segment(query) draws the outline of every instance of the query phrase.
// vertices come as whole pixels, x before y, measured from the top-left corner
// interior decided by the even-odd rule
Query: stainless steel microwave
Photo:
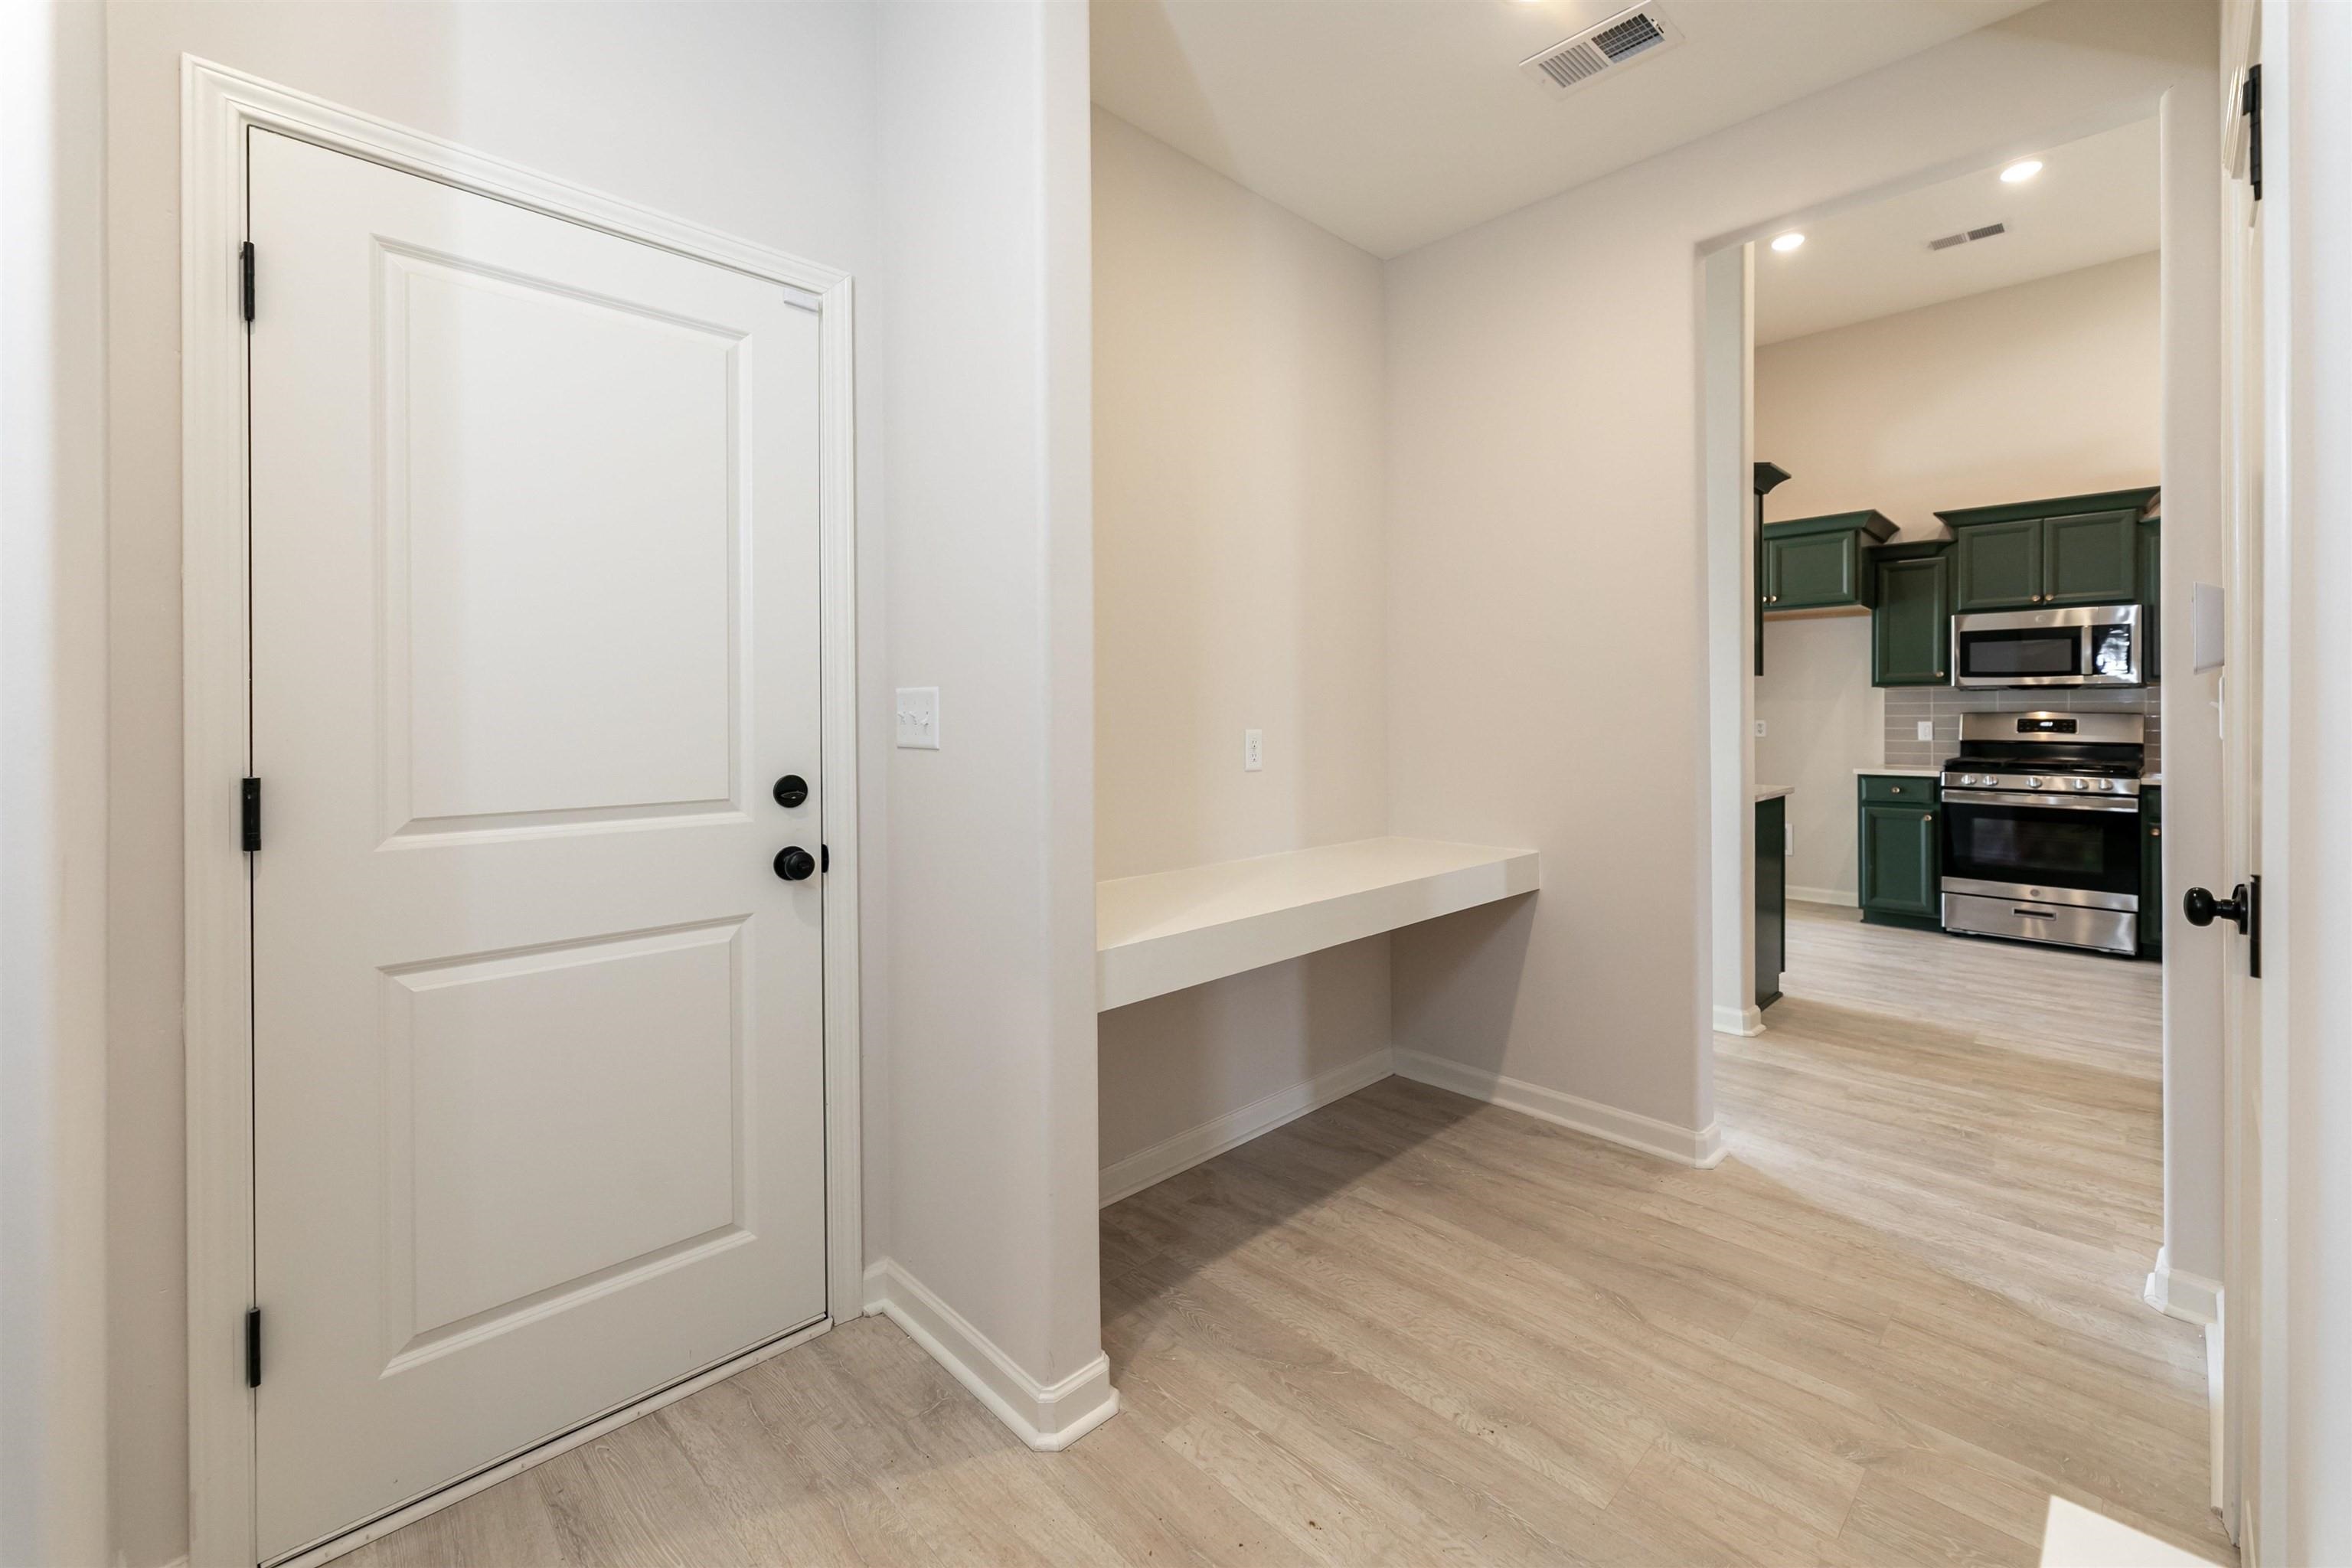
[[[1952,621],[1952,663],[1956,686],[1987,688],[2143,686],[2142,606],[2128,604],[2026,611],[1959,614]]]

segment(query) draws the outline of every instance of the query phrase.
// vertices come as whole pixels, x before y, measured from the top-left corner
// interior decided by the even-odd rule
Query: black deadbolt
[[[807,782],[798,774],[789,773],[778,779],[773,787],[773,796],[779,805],[788,808],[797,807],[804,804],[808,795]]]
[[[810,877],[817,870],[817,860],[809,852],[798,846],[788,846],[778,853],[773,861],[773,868],[780,878],[788,881],[797,881]]]

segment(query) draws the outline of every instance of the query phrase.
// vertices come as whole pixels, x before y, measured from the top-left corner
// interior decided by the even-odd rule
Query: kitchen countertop
[[[1940,766],[1925,768],[1891,766],[1856,768],[1855,776],[1883,776],[1936,778],[1940,776]]]
[[[1770,799],[1785,797],[1793,793],[1793,786],[1769,786],[1758,785],[1754,792],[1754,800],[1759,803]]]

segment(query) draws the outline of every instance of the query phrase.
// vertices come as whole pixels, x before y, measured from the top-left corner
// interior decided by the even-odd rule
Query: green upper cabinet
[[[2143,605],[2141,633],[2144,653],[2142,662],[2144,679],[2152,685],[2160,679],[2161,541],[2161,518],[2150,517],[2140,521],[2138,602]]]
[[[1896,525],[1873,510],[1772,523],[1763,529],[1763,558],[1759,565],[1759,590],[1766,613],[1795,610],[1867,606],[1874,602],[1876,586],[1867,547],[1892,536]]]
[[[1939,512],[1937,516],[1955,531],[1955,608],[1960,612],[2135,602],[2142,595],[2140,516],[2158,491],[2148,488]]]
[[[1957,568],[1956,609],[1964,611],[2029,607],[2038,602],[2043,578],[2043,529],[2040,519],[1985,524],[1958,531],[1954,553]]]
[[[1951,561],[1948,548],[1940,542],[1885,547],[1875,552],[1873,567],[1877,584],[1873,618],[1873,685],[1882,687],[1948,684],[1949,621],[1952,611]]]

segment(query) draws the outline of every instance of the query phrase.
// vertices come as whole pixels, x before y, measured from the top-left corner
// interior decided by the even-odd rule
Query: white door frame
[[[247,857],[239,845],[240,782],[250,770],[248,664],[247,341],[242,312],[239,249],[247,233],[247,133],[258,127],[782,285],[820,313],[820,653],[823,833],[831,856],[823,908],[827,1304],[833,1323],[862,1312],[863,1246],[859,1142],[860,1070],[852,280],[846,273],[761,247],[190,57],[183,58],[182,255],[185,1021],[191,1563],[199,1568],[251,1568],[255,1561],[255,1399],[245,1382],[242,1326],[254,1288],[251,958]],[[658,1396],[597,1424],[601,1428],[652,1405]]]

